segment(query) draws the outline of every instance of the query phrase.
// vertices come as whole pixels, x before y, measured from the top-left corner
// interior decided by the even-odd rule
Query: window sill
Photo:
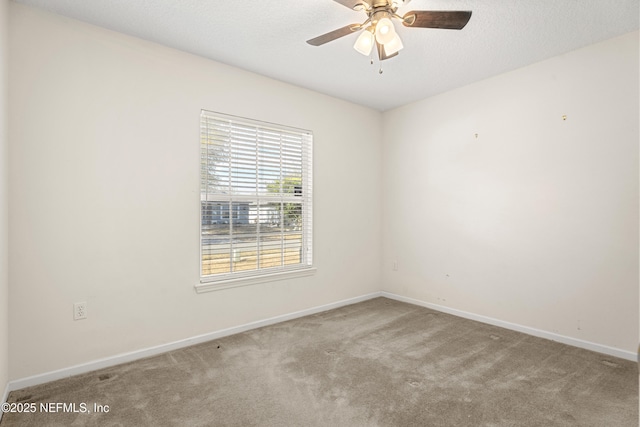
[[[317,270],[314,266],[309,268],[273,273],[258,276],[237,278],[231,279],[207,282],[201,283],[195,286],[196,293],[203,293],[250,285],[280,280],[290,279],[314,275]]]

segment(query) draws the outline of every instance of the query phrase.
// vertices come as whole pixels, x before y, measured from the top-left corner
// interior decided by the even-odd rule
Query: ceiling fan
[[[351,24],[306,41],[312,46],[319,46],[342,37],[364,29],[356,41],[354,49],[366,56],[370,55],[374,45],[377,49],[378,56],[381,61],[396,56],[403,47],[402,41],[396,32],[392,20],[399,20],[405,27],[416,28],[462,29],[470,19],[472,11],[411,11],[400,17],[396,12],[400,7],[407,4],[411,0],[333,0],[345,6],[358,11],[364,11],[367,15],[367,19],[362,24]]]

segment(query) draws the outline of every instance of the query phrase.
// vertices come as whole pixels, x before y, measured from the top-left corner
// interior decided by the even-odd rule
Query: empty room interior
[[[0,382],[2,426],[40,425],[543,426],[638,426],[640,129],[639,1],[614,1],[334,0],[265,2],[0,0]]]

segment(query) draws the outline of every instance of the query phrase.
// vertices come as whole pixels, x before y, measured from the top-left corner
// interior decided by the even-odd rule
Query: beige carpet
[[[163,355],[10,393],[9,402],[36,403],[36,413],[6,413],[0,426],[394,426],[585,426],[638,427],[638,364],[383,298],[377,299],[220,339]],[[89,413],[66,412],[48,413],[40,411],[40,403],[50,408],[52,403],[66,404],[82,411],[84,403]],[[94,413],[94,404],[109,406],[109,413]]]

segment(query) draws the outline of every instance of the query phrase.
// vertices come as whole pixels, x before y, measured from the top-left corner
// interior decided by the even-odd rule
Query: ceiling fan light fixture
[[[383,45],[384,47],[385,53],[388,57],[396,53],[402,49],[403,49],[403,44],[400,38],[397,33],[394,33],[394,36],[391,41]]]
[[[398,55],[399,51],[403,49],[403,43],[396,31],[392,20],[397,19],[404,27],[415,28],[426,28],[459,30],[463,29],[471,18],[472,11],[428,10],[416,10],[408,12],[401,17],[397,12],[398,8],[406,6],[411,0],[333,0],[342,5],[365,13],[367,17],[364,22],[345,26],[308,40],[307,43],[313,46],[319,46],[356,32],[362,31],[353,46],[355,50],[368,57],[375,46],[379,60],[383,61]]]
[[[370,55],[372,49],[374,44],[374,35],[368,30],[363,31],[357,39],[354,45],[354,49],[360,53],[366,56]]]
[[[394,37],[395,33],[395,29],[390,19],[386,17],[384,17],[377,22],[375,32],[375,37],[378,43],[383,44],[383,45],[391,41]]]

